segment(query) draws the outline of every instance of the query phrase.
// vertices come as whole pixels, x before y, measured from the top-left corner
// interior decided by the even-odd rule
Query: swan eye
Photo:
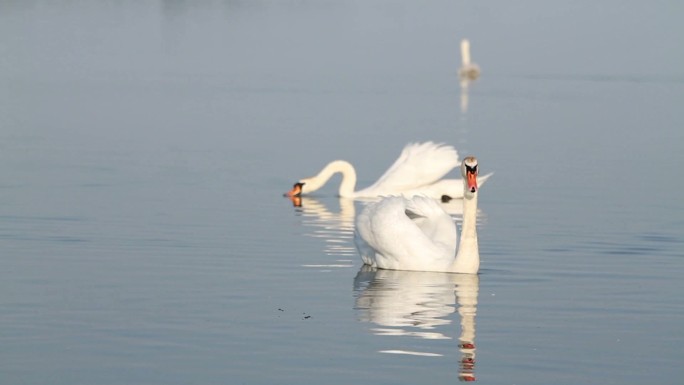
[[[465,164],[466,172],[471,173],[477,173],[477,165],[472,166],[466,165]]]

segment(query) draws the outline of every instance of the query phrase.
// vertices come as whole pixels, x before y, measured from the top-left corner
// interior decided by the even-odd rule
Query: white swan
[[[478,65],[474,63],[471,63],[470,52],[470,45],[469,40],[463,39],[461,42],[461,47],[462,65],[458,72],[461,79],[466,80],[473,80],[477,79],[480,75],[480,69]]]
[[[463,220],[461,235],[457,250],[457,229],[453,220],[435,200],[426,197],[416,196],[410,199],[402,197],[389,197],[366,207],[356,220],[355,239],[361,258],[365,264],[383,269],[446,272],[477,274],[480,264],[476,225],[478,190],[477,180],[478,166],[476,158],[471,156],[464,159],[461,169],[464,177]]]
[[[442,179],[448,172],[459,164],[458,152],[451,146],[429,142],[424,143],[411,143],[405,146],[400,156],[392,165],[373,185],[358,191],[354,191],[357,179],[355,169],[348,161],[338,160],[331,162],[322,169],[316,176],[300,179],[286,195],[290,197],[309,194],[321,188],[336,173],[342,173],[342,179],[338,193],[341,198],[369,198],[396,194],[410,197],[416,195],[423,195],[437,199],[444,198],[463,198],[462,186],[462,180],[452,179]],[[484,183],[492,174],[483,176],[479,180],[480,184]]]

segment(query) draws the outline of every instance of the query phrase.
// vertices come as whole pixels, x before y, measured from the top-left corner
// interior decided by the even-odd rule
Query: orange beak
[[[467,178],[467,182],[468,190],[473,193],[477,191],[478,186],[477,185],[477,173],[468,171],[466,174]]]
[[[298,182],[294,184],[292,189],[283,195],[291,198],[293,197],[297,197],[301,196],[303,183]]]

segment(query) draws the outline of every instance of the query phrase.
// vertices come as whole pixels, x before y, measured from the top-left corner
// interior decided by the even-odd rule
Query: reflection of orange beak
[[[302,198],[299,196],[293,196],[289,197],[292,203],[293,207],[301,207],[302,205]]]
[[[467,187],[469,191],[473,193],[477,191],[478,186],[477,185],[477,173],[468,171],[466,174],[467,178]]]
[[[303,183],[299,182],[295,183],[292,189],[283,195],[291,198],[294,197],[298,197],[301,195],[302,191],[302,187]]]

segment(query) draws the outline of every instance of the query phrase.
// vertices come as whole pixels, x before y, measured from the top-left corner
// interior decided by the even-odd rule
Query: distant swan
[[[474,274],[478,272],[480,263],[476,225],[478,190],[477,180],[478,164],[476,157],[471,156],[464,159],[461,168],[463,178],[463,219],[461,235],[457,250],[457,229],[453,220],[435,200],[419,196],[409,199],[402,197],[389,197],[366,207],[356,220],[355,240],[364,264],[383,269],[445,272]]]
[[[459,164],[458,152],[451,146],[429,142],[424,143],[411,143],[405,146],[400,156],[384,174],[372,185],[359,191],[354,191],[357,179],[355,168],[348,162],[343,160],[338,160],[331,162],[322,169],[316,176],[300,179],[286,195],[291,197],[309,194],[321,188],[335,173],[342,173],[342,179],[338,193],[341,198],[366,198],[390,195],[403,195],[409,197],[416,195],[423,195],[433,198],[463,198],[462,185],[463,181],[455,179],[441,179],[451,170]],[[480,177],[479,183],[484,183],[491,174]]]
[[[461,79],[466,80],[473,80],[477,79],[480,75],[480,69],[478,65],[474,63],[471,63],[470,52],[470,45],[469,40],[463,39],[461,42],[461,47],[462,65],[458,72]]]

